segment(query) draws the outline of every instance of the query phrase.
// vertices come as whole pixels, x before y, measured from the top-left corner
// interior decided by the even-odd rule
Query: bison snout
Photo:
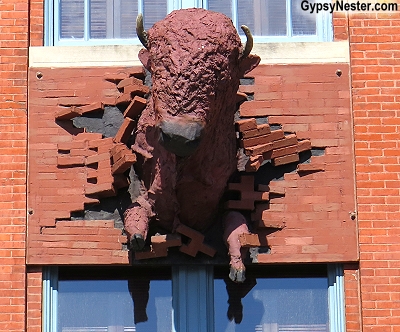
[[[159,139],[161,144],[164,148],[180,157],[185,157],[189,156],[194,153],[200,143],[201,134],[203,129],[203,125],[197,122],[181,123],[162,121],[159,126],[160,132],[160,137]]]

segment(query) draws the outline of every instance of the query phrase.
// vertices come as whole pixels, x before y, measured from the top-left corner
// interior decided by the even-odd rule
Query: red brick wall
[[[0,205],[1,209],[0,220],[0,331],[23,331],[25,327],[25,264],[26,182],[26,130],[27,58],[28,32],[28,1],[20,1],[6,0],[0,2]]]
[[[399,115],[400,75],[400,12],[389,14],[351,14],[349,19],[352,75],[356,165],[356,177],[359,232],[361,290],[363,326],[364,331],[400,331],[400,279],[399,275],[400,261],[400,163],[400,119]]]
[[[27,272],[26,298],[27,324],[27,332],[41,332],[42,305],[42,267],[28,267]]]

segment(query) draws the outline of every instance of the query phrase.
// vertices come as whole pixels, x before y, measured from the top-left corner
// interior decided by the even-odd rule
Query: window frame
[[[172,267],[172,299],[174,314],[174,325],[176,331],[214,331],[214,268],[210,265],[181,265]],[[342,264],[327,264],[329,332],[345,332],[345,309],[344,286],[344,276]],[[58,314],[58,284],[59,276],[57,267],[43,267],[42,293],[42,332],[57,332]],[[313,275],[311,267],[309,276]],[[142,268],[138,266],[137,269]]]
[[[131,44],[140,45],[138,38],[130,38],[90,39],[89,32],[89,0],[84,0],[85,13],[84,14],[84,39],[60,39],[60,0],[45,0],[44,11],[44,46],[82,46],[109,45],[127,45]],[[254,36],[254,42],[258,43],[277,42],[328,42],[333,40],[332,17],[328,12],[322,12],[317,15],[316,28],[316,35],[295,36],[291,36],[292,26],[292,19],[287,19],[287,36]],[[168,0],[167,5],[167,11],[169,14],[172,10],[195,7],[208,9],[208,0]],[[232,0],[232,20],[237,30],[241,33],[238,24],[238,17],[237,0]],[[143,13],[143,0],[138,0],[138,13]],[[286,12],[291,14],[291,0],[286,0]],[[243,40],[246,38],[241,36]]]

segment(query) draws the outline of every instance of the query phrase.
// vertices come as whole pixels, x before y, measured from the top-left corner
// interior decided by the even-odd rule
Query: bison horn
[[[245,34],[247,38],[247,42],[244,44],[242,53],[240,57],[240,58],[244,58],[248,56],[250,54],[253,47],[253,37],[250,30],[246,25],[242,25],[241,28]]]
[[[143,45],[147,50],[148,47],[148,35],[146,31],[144,29],[143,20],[143,16],[144,15],[140,14],[137,16],[136,23],[136,32],[139,39]]]

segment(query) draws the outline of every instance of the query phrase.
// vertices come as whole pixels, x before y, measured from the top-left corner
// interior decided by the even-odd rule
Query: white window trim
[[[89,39],[89,13],[88,9],[89,5],[89,0],[84,0],[85,11],[84,20],[84,26],[87,27],[84,31],[84,38],[76,39],[63,39],[59,38],[60,34],[60,15],[53,14],[60,11],[60,0],[45,0],[44,17],[45,21],[44,34],[44,46],[79,46],[83,45],[87,46],[102,45],[136,45],[140,44],[138,38],[126,39]],[[317,20],[317,31],[316,35],[297,36],[290,36],[291,26],[291,20],[288,20],[288,36],[254,36],[254,41],[258,43],[273,42],[328,42],[333,40],[332,17],[328,12],[318,13]],[[176,9],[183,8],[189,8],[193,7],[208,8],[208,0],[169,0],[167,9],[168,13]],[[239,33],[238,21],[237,4],[236,0],[232,0],[232,20]],[[143,12],[143,0],[138,0],[138,13]],[[291,9],[290,0],[286,0],[286,6],[289,14]]]
[[[175,330],[180,331],[209,332],[214,331],[214,275],[212,266],[192,265],[194,266],[176,266],[172,268],[172,290]],[[329,332],[345,332],[345,311],[343,266],[340,264],[328,264],[328,296]],[[43,271],[43,276],[42,289],[43,293],[42,302],[42,332],[57,332],[58,298],[58,271],[57,267],[45,267]]]

